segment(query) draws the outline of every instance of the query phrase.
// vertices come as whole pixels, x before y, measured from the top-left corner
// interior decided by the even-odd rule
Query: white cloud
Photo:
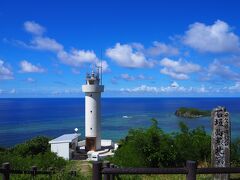
[[[160,72],[161,74],[168,75],[175,79],[182,80],[190,79],[188,78],[190,77],[186,74],[182,73],[177,73],[165,67],[161,69]]]
[[[105,72],[109,72],[110,70],[108,63],[104,60],[100,61],[94,52],[95,51],[85,50],[81,50],[73,49],[73,50],[69,52],[69,53],[65,51],[61,51],[57,53],[58,58],[65,64],[75,67],[81,67],[84,63],[93,64],[97,66],[102,66],[102,71]]]
[[[240,82],[236,82],[235,85],[228,87],[227,89],[234,92],[240,92]]]
[[[63,51],[59,51],[57,54],[58,58],[65,64],[67,64],[76,67],[82,66],[85,63],[92,63],[96,64],[98,60],[97,56],[96,55],[93,51],[86,50],[81,50],[73,49],[73,50],[68,53],[69,52]]]
[[[144,47],[141,43],[135,42],[133,43],[131,43],[132,48],[133,48],[140,51],[144,51],[145,48]]]
[[[128,75],[130,74],[124,73],[126,74],[122,74],[121,73],[120,78],[127,81],[131,81],[135,80],[135,77],[133,76]]]
[[[147,78],[144,76],[145,75],[140,74],[139,76],[138,74],[138,79],[143,80]],[[152,79],[151,76],[150,79]]]
[[[9,67],[7,67],[3,60],[0,59],[0,80],[6,80],[13,79],[13,73]]]
[[[82,63],[86,62],[89,63],[96,62],[97,58],[95,53],[92,51],[87,50],[85,51],[86,50],[81,50],[73,49],[70,54],[71,58],[78,62]]]
[[[235,34],[232,31],[232,29],[226,22],[218,20],[212,25],[207,25],[198,22],[193,24],[189,26],[189,30],[187,31],[186,32],[184,37],[183,38],[183,43],[201,52],[210,52],[215,53],[228,52],[232,52],[239,51],[240,49],[240,44],[239,37]]]
[[[158,94],[175,93],[184,93],[182,94],[197,93],[201,94],[204,93],[214,92],[216,91],[210,88],[206,88],[205,86],[197,87],[185,87],[180,85],[176,82],[172,82],[169,86],[162,86],[158,87],[154,86],[143,85],[133,88],[121,88],[120,90],[121,92],[132,93],[149,93]]]
[[[141,86],[133,88],[121,88],[120,91],[124,92],[128,92],[133,93],[136,92],[134,93],[139,92],[143,92],[158,93],[159,91],[160,90],[156,87],[144,85],[141,85]]]
[[[63,95],[72,95],[70,94],[74,95],[82,93],[82,89],[80,88],[67,88],[69,89],[56,90],[52,91],[52,95],[56,96]]]
[[[16,93],[16,89],[12,89],[8,92],[11,94],[15,94]]]
[[[168,68],[173,69],[173,71],[174,71],[178,73],[192,73],[200,70],[200,66],[199,65],[188,62],[181,59],[180,59],[177,61],[172,60],[168,58],[165,58],[160,61],[160,65]]]
[[[108,48],[106,51],[106,55],[114,61],[119,65],[123,67],[134,68],[143,68],[152,67],[156,64],[155,60],[148,58],[152,56],[167,55],[175,55],[179,54],[179,53],[178,49],[170,45],[156,41],[154,43],[153,41],[153,46],[146,49],[145,50],[144,46],[140,43],[122,44],[118,43],[112,48]]]
[[[152,86],[142,85],[138,87],[132,88],[123,88],[119,90],[123,92],[136,93],[162,93],[179,92],[189,92],[189,89],[186,88],[182,86],[174,87],[170,86],[173,84],[170,85],[165,87],[161,86],[163,87],[158,87]]]
[[[206,93],[210,91],[204,86],[201,86],[201,87],[197,89],[197,92],[202,93]]]
[[[120,45],[122,44],[118,43],[115,46],[115,47],[107,49],[106,51],[106,55],[114,61],[119,65],[123,67],[136,68],[152,67],[154,65],[153,61],[149,60],[145,57],[144,53],[133,48],[133,46],[126,44]]]
[[[36,82],[36,80],[30,77],[29,76],[26,80],[27,82],[32,83]]]
[[[225,65],[219,61],[218,60],[214,60],[211,64],[210,63],[207,69],[206,68],[206,72],[203,76],[203,80],[209,80],[213,79],[220,78],[220,80],[233,80],[237,81],[240,80],[240,76],[239,73],[232,71],[230,67],[226,65]]]
[[[26,21],[24,24],[24,28],[26,31],[35,35],[41,35],[45,32],[45,28],[40,25],[37,23],[33,21]]]
[[[127,74],[128,73],[124,73],[120,75],[119,78],[114,78],[117,79],[122,79],[126,81],[143,80],[151,80],[154,78],[146,76],[145,76],[141,74],[135,76]]]
[[[53,39],[46,37],[34,37],[33,39],[28,46],[30,48],[36,49],[39,50],[45,50],[54,52],[58,52],[63,50],[63,46],[54,39]]]
[[[224,64],[226,64],[233,65],[237,67],[240,67],[240,56],[238,55],[231,55],[233,56],[222,58],[221,59]]]
[[[90,50],[76,49],[74,48],[68,52],[68,51],[65,50],[63,45],[55,40],[55,39],[47,37],[42,35],[44,33],[45,29],[45,28],[34,22],[32,22],[28,21],[24,23],[25,30],[33,34],[34,35],[32,39],[29,43],[27,43],[20,41],[13,41],[16,43],[27,48],[29,48],[39,50],[49,51],[55,53],[58,58],[62,63],[75,67],[79,67],[86,63],[91,64],[98,64],[100,60],[99,60],[94,52],[95,51]],[[108,65],[106,61],[102,62],[103,71],[105,72],[110,70]]]
[[[170,45],[167,45],[167,44],[156,41],[154,43],[153,41],[153,46],[148,49],[147,50],[147,54],[152,55],[150,56],[166,55],[172,56],[177,55],[179,54],[179,50],[176,48]]]
[[[153,77],[149,76],[145,76],[142,74],[138,74],[140,75],[137,75],[136,79],[143,80],[153,80]]]
[[[160,65],[164,67],[160,70],[160,73],[171,76],[171,77],[175,79],[182,80],[189,79],[188,73],[189,74],[195,72],[196,72],[200,71],[201,67],[199,65],[188,62],[181,59],[180,59],[177,61],[172,60],[168,58],[165,58],[160,61]]]
[[[174,88],[178,88],[179,86],[179,84],[175,81],[173,81],[170,86]]]
[[[224,93],[239,93],[240,91],[240,81],[236,81],[235,84],[226,86],[220,89],[219,88],[219,92]]]
[[[16,94],[16,92],[17,92],[15,88],[14,88],[10,90],[6,90],[0,89],[0,95],[3,94]]]
[[[110,72],[111,71],[108,64],[105,60],[102,60],[102,63],[99,59],[98,62],[96,64],[97,67],[102,67],[102,71],[103,73],[106,72]]]
[[[29,62],[25,60],[24,60],[20,62],[20,66],[21,68],[20,72],[25,73],[41,73],[45,72],[45,68],[44,70],[42,67],[35,65],[34,65]]]

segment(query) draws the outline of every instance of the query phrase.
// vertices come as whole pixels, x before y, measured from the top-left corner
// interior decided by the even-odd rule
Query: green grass
[[[40,175],[35,176],[34,180],[44,180],[48,179],[55,180],[88,180],[92,179],[92,172],[91,165],[89,162],[89,167],[83,166],[83,161],[77,161],[71,160],[73,161],[68,161],[66,165],[63,170],[59,171],[60,170],[55,171],[58,172],[50,176],[48,175]],[[16,180],[27,180],[31,179],[32,176],[28,174],[12,174],[10,177],[11,179]],[[71,176],[70,173],[71,171],[75,171],[77,172],[77,176]]]

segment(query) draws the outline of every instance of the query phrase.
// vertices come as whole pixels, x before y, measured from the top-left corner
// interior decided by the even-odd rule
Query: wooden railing
[[[104,176],[104,180],[114,180],[118,175],[125,174],[131,175],[136,174],[185,174],[186,176],[186,180],[196,180],[197,173],[198,174],[221,174],[240,173],[240,167],[230,168],[197,168],[197,165],[195,161],[187,161],[186,163],[186,167],[180,168],[120,168],[116,166],[109,163],[95,162],[93,162],[93,180],[102,180],[102,176]],[[0,174],[2,174],[2,180],[9,180],[11,174],[29,174],[33,180],[35,176],[39,174],[46,175],[50,176],[49,177],[57,172],[52,170],[46,171],[38,170],[36,166],[32,166],[31,170],[19,170],[11,169],[9,163],[3,163],[1,168],[0,169]],[[69,173],[73,176],[76,176],[76,171],[72,171]]]
[[[32,166],[31,170],[18,170],[12,169],[11,170],[10,165],[7,161],[7,163],[3,163],[1,168],[0,169],[0,174],[2,174],[2,180],[8,180],[10,179],[10,175],[13,174],[27,174],[31,176],[33,180],[37,175],[48,175],[50,179],[50,177],[54,174],[56,173],[52,168],[48,168],[51,169],[47,171],[39,170],[38,170],[36,166]],[[72,176],[76,176],[76,171],[71,171],[69,172]]]
[[[186,176],[186,180],[196,180],[197,173],[198,174],[225,174],[236,173],[240,173],[240,169],[239,167],[233,168],[197,168],[197,165],[195,161],[187,161],[186,163],[186,167],[180,168],[121,168],[115,167],[109,163],[94,162],[93,165],[93,180],[101,180],[103,175],[104,176],[104,180],[111,180],[115,179],[116,176],[123,174],[133,175],[134,174],[185,174]]]

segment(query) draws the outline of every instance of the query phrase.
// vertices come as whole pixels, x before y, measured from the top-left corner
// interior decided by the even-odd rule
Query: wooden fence
[[[125,174],[131,175],[136,174],[185,174],[186,176],[186,180],[196,180],[197,173],[198,174],[225,174],[236,173],[240,173],[240,169],[239,167],[233,168],[197,168],[197,165],[195,161],[187,161],[186,163],[186,167],[180,168],[121,168],[115,167],[109,163],[94,162],[93,165],[93,180],[101,180],[103,175],[104,176],[104,180],[111,180],[115,179],[118,175]]]
[[[95,162],[93,162],[93,180],[102,180],[102,175],[104,178],[104,180],[115,180],[118,175],[125,174],[133,175],[134,174],[185,174],[186,176],[186,180],[196,180],[197,173],[198,174],[221,174],[240,173],[240,167],[230,168],[197,168],[197,165],[195,161],[187,161],[186,163],[186,167],[180,168],[120,168],[113,165],[109,163]],[[35,176],[39,174],[46,175],[51,176],[51,175],[56,173],[56,172],[52,170],[46,171],[38,170],[36,166],[32,166],[31,170],[15,170],[10,168],[10,164],[8,163],[3,163],[1,168],[0,169],[0,174],[2,174],[2,180],[9,180],[11,174],[29,174],[33,180]],[[69,173],[73,176],[76,176],[76,171],[72,171]]]
[[[3,163],[1,168],[0,169],[0,174],[2,174],[2,180],[8,180],[10,179],[10,175],[13,174],[26,174],[30,175],[32,179],[39,174],[44,175],[48,175],[50,180],[51,175],[55,174],[56,173],[53,169],[49,168],[50,170],[48,171],[38,170],[36,166],[32,166],[31,170],[18,170],[12,169],[10,168],[10,164],[8,163]],[[70,171],[70,173],[72,176],[76,176],[76,171]]]

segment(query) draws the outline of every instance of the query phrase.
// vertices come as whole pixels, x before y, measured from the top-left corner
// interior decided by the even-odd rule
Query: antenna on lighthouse
[[[101,86],[102,84],[102,48],[101,51],[101,71],[100,69],[101,73]]]
[[[100,66],[98,62],[96,66],[97,70],[98,76],[100,79],[100,85],[102,85],[102,49],[101,51],[100,62]]]
[[[90,70],[89,75],[91,78],[94,72],[94,64],[92,62],[90,65]]]

